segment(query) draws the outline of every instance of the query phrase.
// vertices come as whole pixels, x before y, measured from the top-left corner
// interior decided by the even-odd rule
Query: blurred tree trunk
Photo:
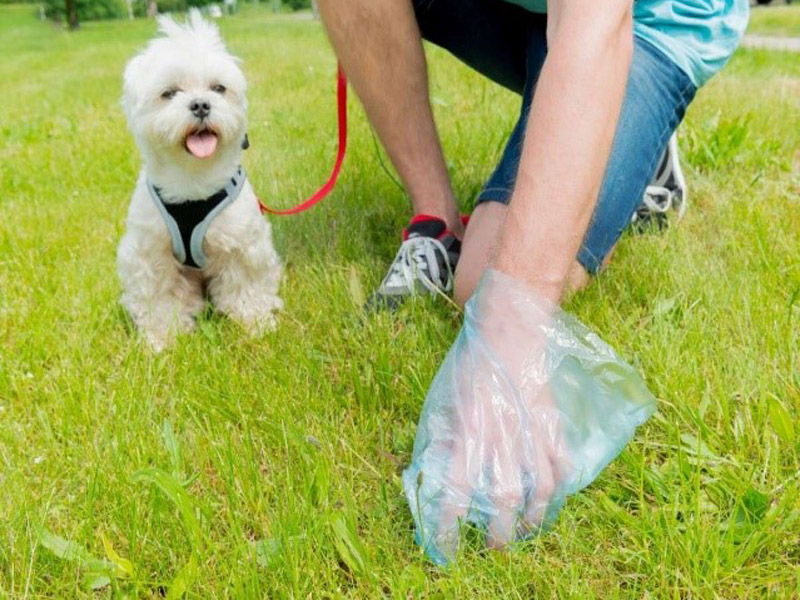
[[[79,28],[79,24],[77,11],[76,0],[65,0],[66,18],[67,18],[68,26],[70,30],[76,30]]]

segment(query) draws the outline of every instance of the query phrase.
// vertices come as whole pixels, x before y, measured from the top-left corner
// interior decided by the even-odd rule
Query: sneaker
[[[461,252],[461,242],[452,232],[448,230],[444,221],[436,217],[428,215],[416,215],[404,230],[402,244],[383,281],[367,302],[367,308],[380,308],[397,309],[409,296],[422,295],[448,294],[452,291],[455,269]]]
[[[633,215],[631,223],[641,232],[653,223],[659,230],[668,227],[668,212],[675,211],[675,222],[680,221],[685,214],[688,204],[688,198],[685,179],[683,175],[678,156],[677,137],[674,133],[669,141],[668,145],[659,161],[659,165],[652,179],[645,192],[642,203]]]

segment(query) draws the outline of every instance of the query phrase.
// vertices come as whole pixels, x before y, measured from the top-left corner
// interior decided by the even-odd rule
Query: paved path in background
[[[762,36],[758,35],[745,35],[742,43],[744,47],[753,48],[800,52],[800,38],[796,37]]]

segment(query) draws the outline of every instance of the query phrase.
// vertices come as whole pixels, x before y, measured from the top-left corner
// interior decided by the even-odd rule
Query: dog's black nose
[[[195,99],[190,103],[189,108],[193,115],[201,119],[206,117],[209,115],[211,106],[207,100],[199,99]]]

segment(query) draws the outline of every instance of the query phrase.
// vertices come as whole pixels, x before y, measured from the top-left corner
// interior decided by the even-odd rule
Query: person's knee
[[[463,308],[474,292],[487,265],[478,266],[474,265],[463,265],[459,264],[459,268],[456,272],[453,291],[453,295],[454,299],[459,306]],[[591,282],[593,277],[580,263],[576,261],[569,272],[565,286],[565,293],[568,295],[584,290]]]
[[[481,274],[474,265],[466,265],[460,263],[455,275],[453,294],[453,298],[460,307],[464,308],[467,301],[474,292]]]
[[[580,262],[576,260],[573,264],[567,279],[566,292],[570,294],[581,291],[587,287],[593,279],[593,275],[588,272]],[[604,258],[600,267],[601,272],[607,268],[610,263],[616,247],[613,247]]]
[[[455,276],[453,296],[458,305],[463,308],[468,300],[474,292],[487,265],[482,263],[478,265],[461,262]],[[565,284],[565,293],[569,295],[586,289],[594,278],[577,259],[573,264]],[[601,269],[605,269],[609,264],[612,252],[603,261]]]
[[[587,287],[591,281],[592,277],[588,271],[583,266],[580,262],[575,261],[567,277],[566,289],[566,293],[570,294],[581,291]]]
[[[461,256],[456,270],[453,294],[456,302],[463,307],[476,288],[483,273],[490,263],[490,257],[506,214],[506,206],[498,202],[483,202],[476,207],[470,219],[463,242]]]

